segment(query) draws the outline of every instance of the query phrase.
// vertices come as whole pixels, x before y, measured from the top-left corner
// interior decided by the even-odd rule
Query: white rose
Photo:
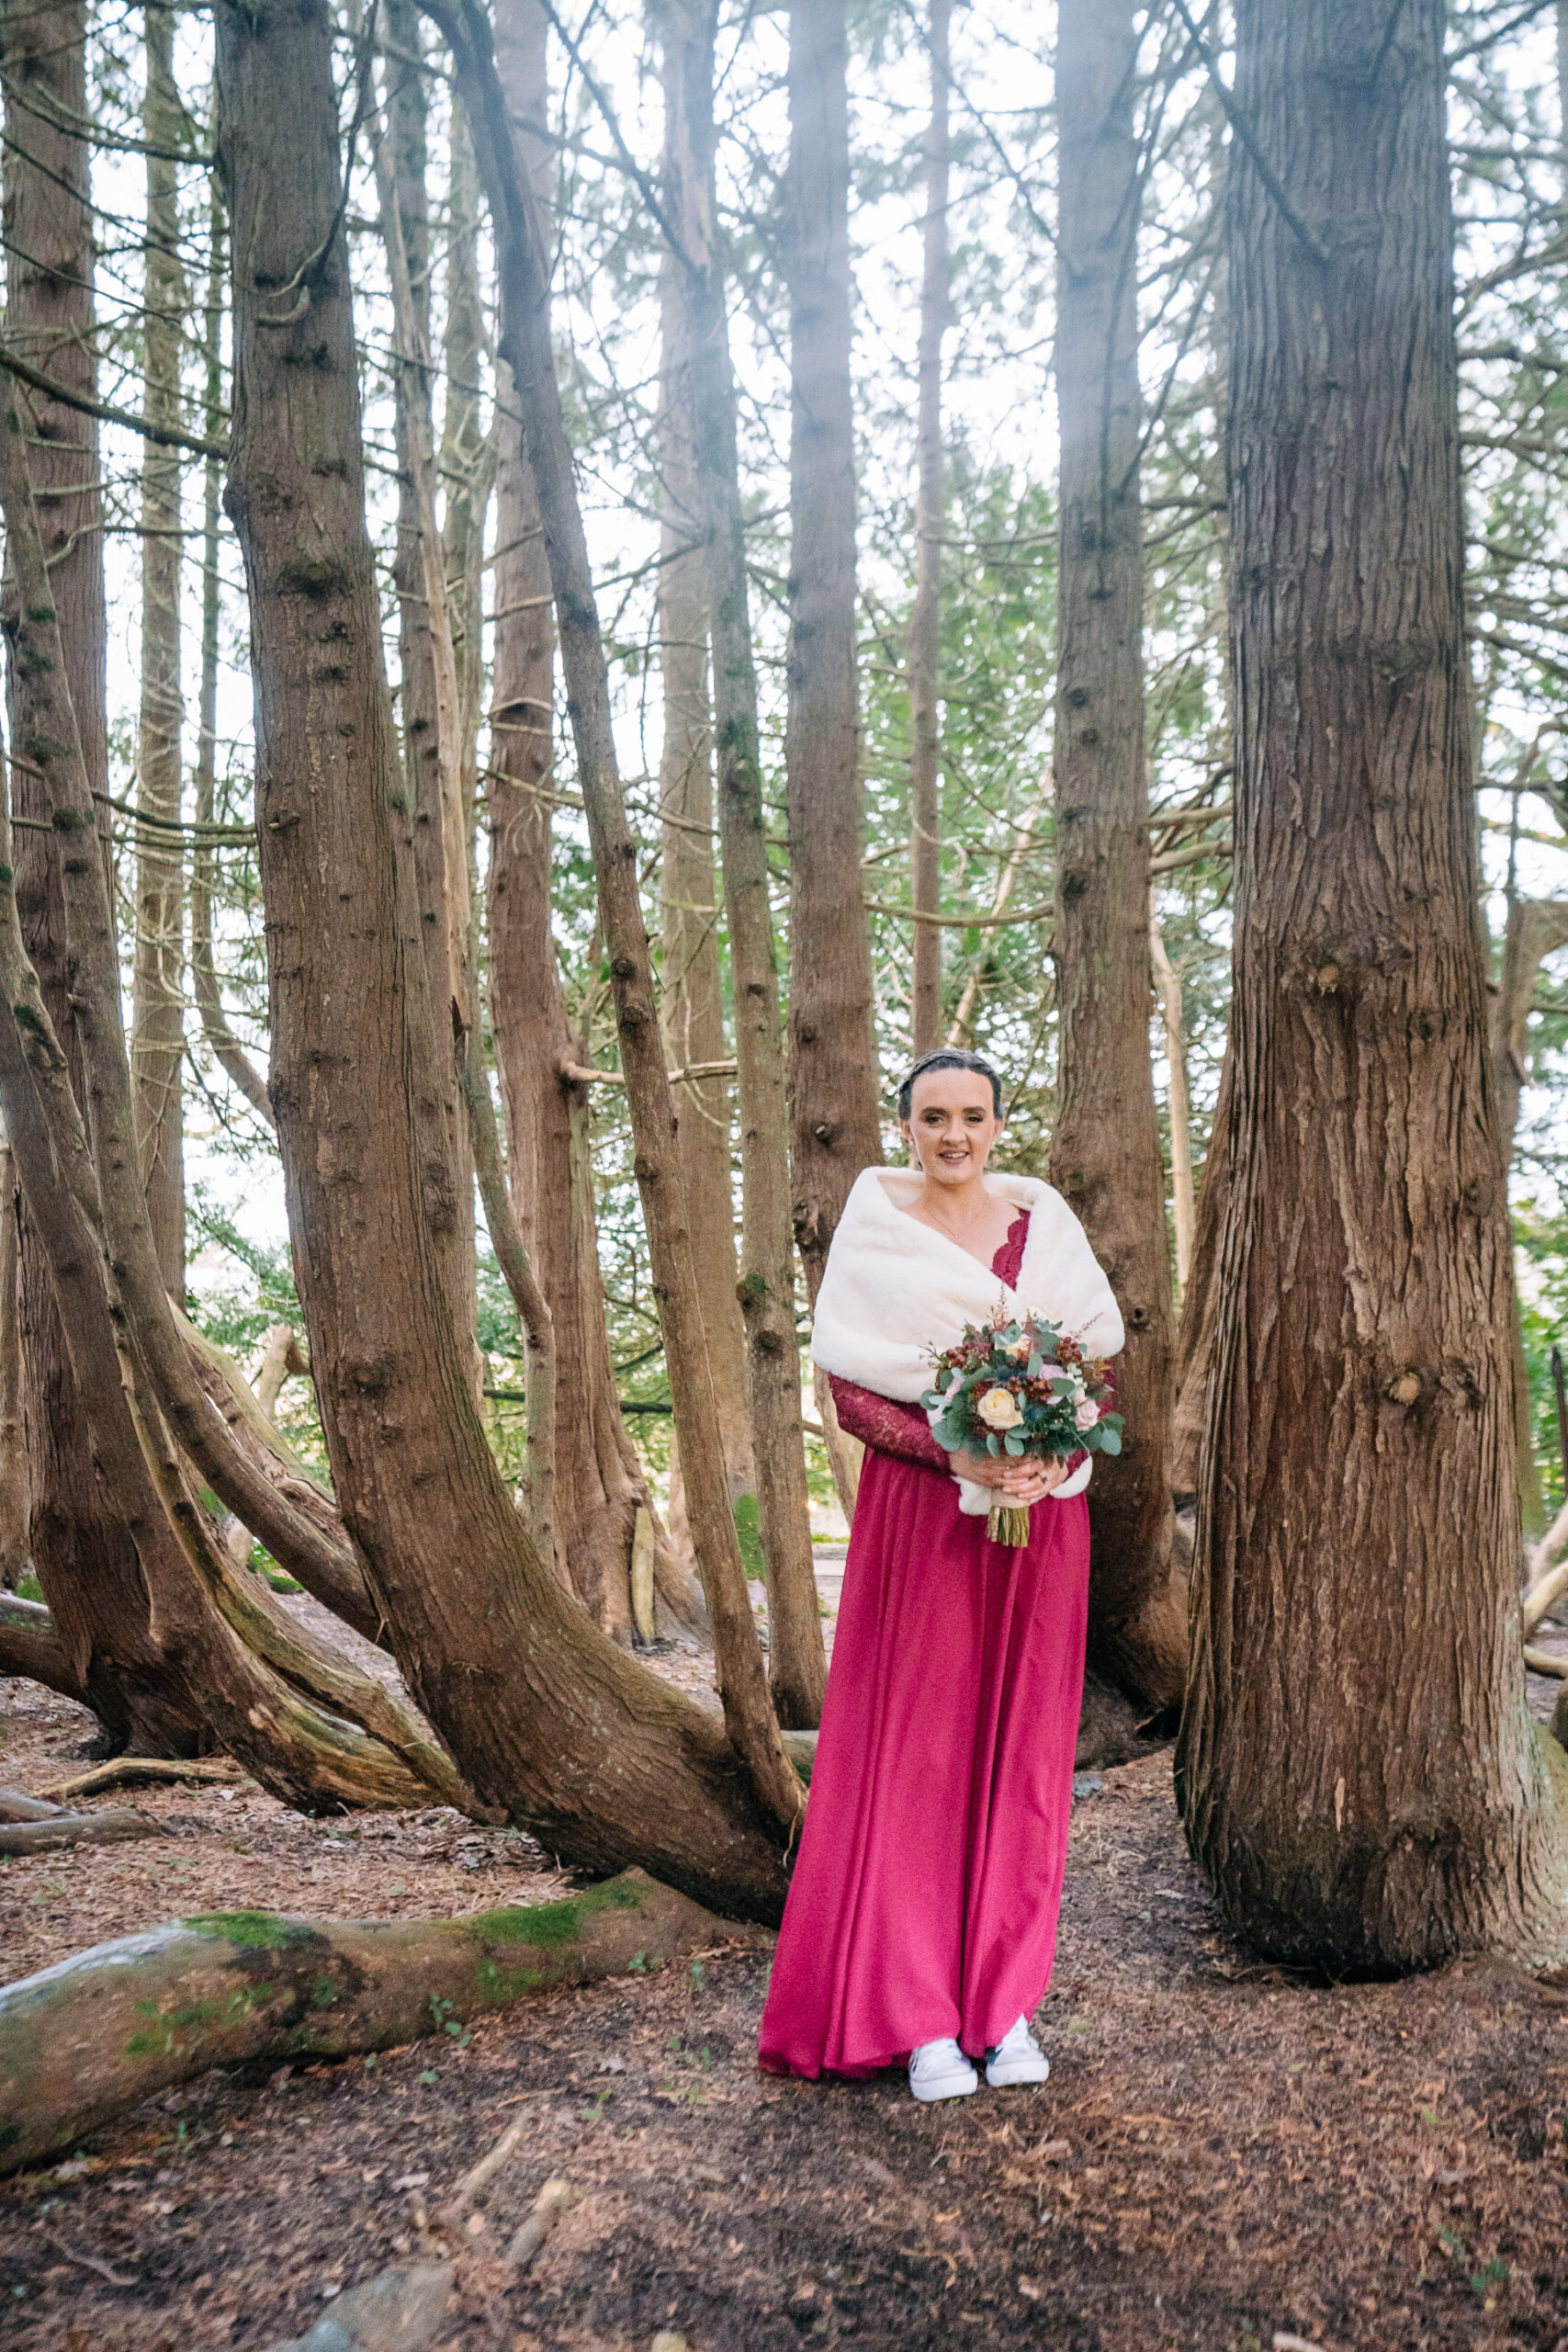
[[[1017,1399],[1010,1390],[997,1385],[984,1392],[977,1400],[976,1410],[979,1417],[988,1429],[1000,1432],[1014,1428],[1022,1419],[1021,1409]]]
[[[1076,1423],[1078,1430],[1087,1430],[1096,1425],[1100,1417],[1100,1406],[1095,1400],[1087,1397],[1077,1406]]]

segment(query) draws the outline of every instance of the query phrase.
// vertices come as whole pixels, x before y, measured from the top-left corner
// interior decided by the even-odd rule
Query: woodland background
[[[555,10],[551,0],[380,0],[342,15],[298,0],[259,10],[3,8],[10,795],[0,1081],[13,1171],[0,1278],[0,1662],[92,1707],[107,1747],[176,1760],[218,1746],[308,1810],[438,1797],[528,1827],[584,1870],[638,1864],[734,1914],[775,1917],[825,1674],[808,1510],[852,1511],[857,1464],[802,1355],[828,1239],[853,1175],[894,1147],[888,1087],[911,1055],[944,1039],[991,1054],[1009,1091],[1002,1164],[1049,1173],[1082,1214],[1124,1307],[1127,1453],[1095,1483],[1089,1719],[1109,1755],[1183,1723],[1178,1784],[1193,1850],[1265,1944],[1397,1968],[1483,1942],[1546,1901],[1554,1768],[1527,1731],[1519,1647],[1555,1600],[1563,1471],[1549,1363],[1568,1281],[1561,1169],[1566,828],[1558,483],[1568,15],[1400,0],[1377,33],[1326,0],[1311,18],[1064,6],[1053,30],[1023,10]],[[721,1726],[638,1662],[669,1640],[713,1644]],[[300,1588],[398,1660],[397,1690],[284,1605]],[[1418,1669],[1407,1629],[1438,1616],[1454,1634],[1440,1689]],[[1301,1848],[1294,1777],[1356,1857]],[[1325,1638],[1345,1659],[1337,1700],[1302,1679]],[[1462,1759],[1429,1819],[1425,1748]],[[1303,1715],[1282,1767],[1261,1691]]]

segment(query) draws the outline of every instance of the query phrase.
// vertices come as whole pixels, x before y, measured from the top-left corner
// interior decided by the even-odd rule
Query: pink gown
[[[957,1486],[920,1410],[831,1380],[841,1424],[867,1442],[805,1826],[782,1924],[760,2036],[760,2065],[774,2074],[862,2075],[905,2059],[919,2043],[952,2035],[972,2054],[993,2045],[1043,1996],[1055,1955],[1083,1679],[1089,1544],[1086,1498],[1034,1505],[1028,1547],[1014,1551],[987,1542],[985,1519],[960,1514]],[[1028,1228],[1027,1213],[1016,1219],[991,1270],[1016,1283]]]

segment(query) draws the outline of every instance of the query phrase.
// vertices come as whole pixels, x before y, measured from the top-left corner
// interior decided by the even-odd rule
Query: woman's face
[[[920,1074],[914,1082],[909,1117],[901,1122],[901,1130],[928,1182],[946,1188],[978,1178],[1004,1124],[994,1111],[991,1081],[980,1072],[960,1069],[940,1069]]]

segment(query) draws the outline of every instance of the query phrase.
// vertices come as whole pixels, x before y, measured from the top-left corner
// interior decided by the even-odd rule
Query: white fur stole
[[[1110,1357],[1122,1347],[1125,1333],[1113,1294],[1080,1224],[1060,1194],[1036,1179],[1012,1174],[987,1174],[987,1191],[1031,1215],[1019,1282],[1011,1288],[947,1237],[905,1213],[924,1183],[919,1171],[870,1167],[855,1182],[834,1236],[816,1306],[811,1353],[822,1369],[888,1398],[917,1404],[934,1378],[933,1352],[958,1342],[965,1324],[984,1324],[999,1304],[1013,1315],[1032,1313],[1056,1325],[1092,1358]],[[988,1508],[989,1491],[962,1480],[964,1509]],[[1063,1500],[1087,1485],[1092,1455],[1055,1494]]]

